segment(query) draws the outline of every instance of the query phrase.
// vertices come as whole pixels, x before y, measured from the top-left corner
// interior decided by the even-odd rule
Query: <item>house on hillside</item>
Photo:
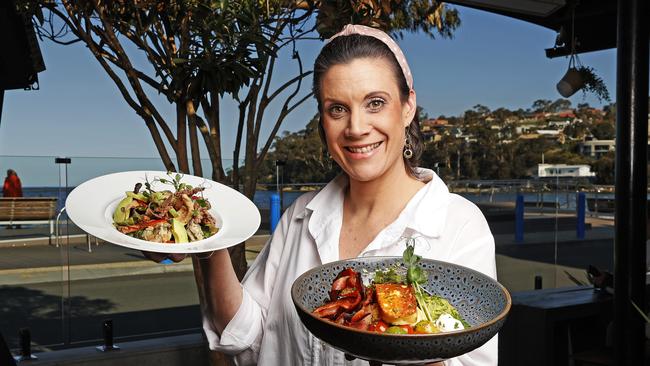
[[[552,116],[559,118],[568,119],[572,119],[576,117],[574,111],[572,110],[565,110],[552,114]]]
[[[420,128],[424,141],[435,142],[439,141],[444,133],[447,131],[450,126],[449,121],[445,119],[428,119],[420,122]]]
[[[562,131],[558,130],[550,129],[539,129],[535,131],[537,135],[541,138],[545,138],[551,140],[555,140],[560,143],[563,144],[565,141],[565,136]]]
[[[579,152],[583,155],[589,156],[598,159],[604,155],[611,151],[615,151],[615,140],[606,140],[590,139],[582,142],[578,144]]]
[[[559,120],[557,121],[549,121],[548,126],[548,128],[554,128],[552,129],[562,130],[566,127],[572,124],[573,122],[569,120]]]
[[[596,173],[591,171],[591,166],[587,164],[578,164],[574,165],[560,164],[538,164],[537,174],[536,176],[540,178],[559,177],[594,177]]]

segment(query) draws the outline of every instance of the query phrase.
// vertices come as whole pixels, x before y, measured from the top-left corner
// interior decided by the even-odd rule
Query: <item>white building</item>
[[[539,129],[535,132],[541,136],[550,137],[556,137],[562,132],[558,130]]]
[[[611,151],[615,151],[615,140],[600,140],[594,139],[592,140],[588,140],[580,143],[580,152],[585,155],[597,158],[597,159]]]
[[[541,178],[548,177],[594,177],[596,172],[591,172],[590,165],[584,164],[573,165],[561,164],[538,164],[538,169],[537,176]]]

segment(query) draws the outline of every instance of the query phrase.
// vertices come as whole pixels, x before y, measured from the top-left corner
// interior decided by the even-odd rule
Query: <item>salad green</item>
[[[113,224],[118,231],[130,236],[149,241],[165,243],[180,243],[196,241],[210,237],[218,232],[215,219],[209,212],[211,205],[203,196],[204,187],[194,187],[182,182],[182,175],[168,173],[170,179],[158,178],[154,180],[173,187],[173,191],[169,190],[155,191],[148,179],[144,184],[144,190],[140,191],[143,186],[143,183],[137,183],[132,191],[125,193],[125,197],[119,202],[113,214]]]

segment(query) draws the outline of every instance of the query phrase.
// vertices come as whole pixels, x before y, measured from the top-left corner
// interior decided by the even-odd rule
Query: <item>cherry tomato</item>
[[[370,325],[369,329],[368,330],[377,332],[382,333],[386,332],[387,328],[388,330],[388,325],[384,322],[380,320],[378,320],[378,321]]]

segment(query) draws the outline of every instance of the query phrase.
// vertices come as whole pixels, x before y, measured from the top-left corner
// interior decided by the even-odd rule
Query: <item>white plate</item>
[[[233,246],[250,238],[258,230],[261,220],[259,210],[249,199],[239,192],[225,185],[203,178],[184,174],[181,181],[195,187],[206,187],[202,194],[211,204],[210,212],[215,218],[219,231],[211,237],[198,241],[187,243],[174,243],[168,244],[151,242],[131,237],[120,232],[113,226],[112,214],[115,208],[127,191],[132,191],[136,183],[144,183],[146,179],[151,183],[153,190],[173,190],[173,186],[154,181],[154,178],[170,179],[166,172],[158,171],[129,171],[102,176],[89,180],[78,186],[68,195],[65,205],[68,216],[78,227],[90,234],[111,243],[138,250],[163,253],[195,253],[208,252]]]

